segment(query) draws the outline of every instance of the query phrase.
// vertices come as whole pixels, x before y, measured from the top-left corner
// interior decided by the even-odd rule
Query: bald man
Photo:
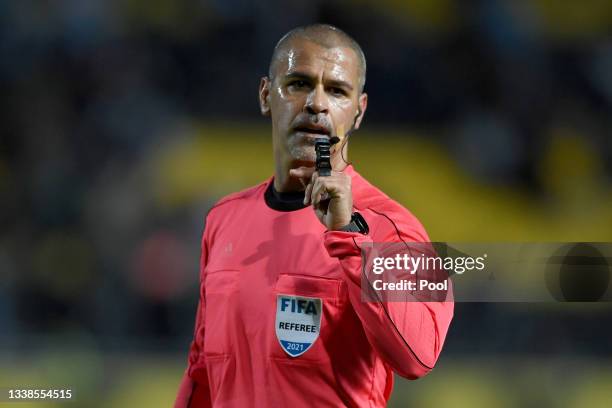
[[[174,407],[344,407],[385,407],[392,390],[394,372],[413,380],[431,371],[440,353],[453,313],[453,302],[391,302],[362,300],[361,247],[376,242],[428,242],[428,236],[419,221],[407,210],[370,184],[347,162],[348,138],[359,128],[367,108],[367,94],[363,92],[367,65],[360,46],[344,32],[330,25],[312,25],[291,30],[275,46],[268,75],[260,80],[259,97],[261,113],[271,119],[275,174],[261,184],[221,199],[208,213],[202,240],[200,299],[188,364]],[[315,139],[321,138],[338,140],[331,150],[331,175],[323,176],[316,171]]]

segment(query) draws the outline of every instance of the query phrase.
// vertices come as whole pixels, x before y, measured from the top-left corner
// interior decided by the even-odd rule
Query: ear
[[[368,95],[366,93],[362,93],[359,97],[358,103],[359,105],[359,109],[357,113],[356,111],[356,115],[358,112],[358,115],[354,126],[356,130],[359,129],[361,123],[363,119],[365,112],[367,108],[368,99]]]
[[[265,76],[261,78],[259,88],[259,97],[260,111],[263,116],[270,116],[270,90],[271,82],[268,77]]]

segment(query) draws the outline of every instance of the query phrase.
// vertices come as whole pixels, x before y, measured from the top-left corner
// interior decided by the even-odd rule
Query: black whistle
[[[329,138],[316,138],[315,141],[316,163],[316,169],[319,176],[330,176],[332,168],[330,158],[331,160],[331,152],[330,154],[331,144]]]

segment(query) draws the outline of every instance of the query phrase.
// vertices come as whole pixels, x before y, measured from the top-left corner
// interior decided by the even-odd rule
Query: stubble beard
[[[316,154],[314,144],[304,139],[299,138],[294,136],[292,140],[289,141],[289,152],[293,160],[304,164],[309,163],[314,164],[316,160]]]

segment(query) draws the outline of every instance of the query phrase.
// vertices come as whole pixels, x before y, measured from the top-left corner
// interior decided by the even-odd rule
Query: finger
[[[305,205],[307,205],[312,202],[312,189],[316,182],[319,176],[317,171],[314,171],[311,176],[310,180],[305,192],[305,202],[304,200]]]
[[[315,205],[316,194],[316,190],[320,187],[317,186],[321,183],[316,180],[313,180],[310,185],[311,187],[308,195],[310,204]]]
[[[323,209],[316,207],[315,206],[314,210],[317,217],[320,221],[324,223],[325,221],[326,211],[323,210]]]
[[[306,186],[304,198],[304,205],[309,205],[309,204],[311,200],[311,193],[313,185],[312,181],[311,183],[310,183]]]
[[[317,170],[313,167],[306,167],[302,166],[294,169],[290,169],[289,172],[290,176],[308,180],[312,177],[313,173]]]
[[[321,201],[323,199],[323,195],[327,193],[329,184],[326,178],[318,178],[313,187],[313,190],[311,194],[312,200],[313,205],[317,206]]]
[[[348,181],[343,178],[333,177],[326,177],[321,182],[323,186],[322,192],[319,197],[319,201],[328,199],[333,198],[339,198],[345,196],[346,194],[350,194],[351,188],[350,178]],[[311,196],[315,196],[312,193]]]

